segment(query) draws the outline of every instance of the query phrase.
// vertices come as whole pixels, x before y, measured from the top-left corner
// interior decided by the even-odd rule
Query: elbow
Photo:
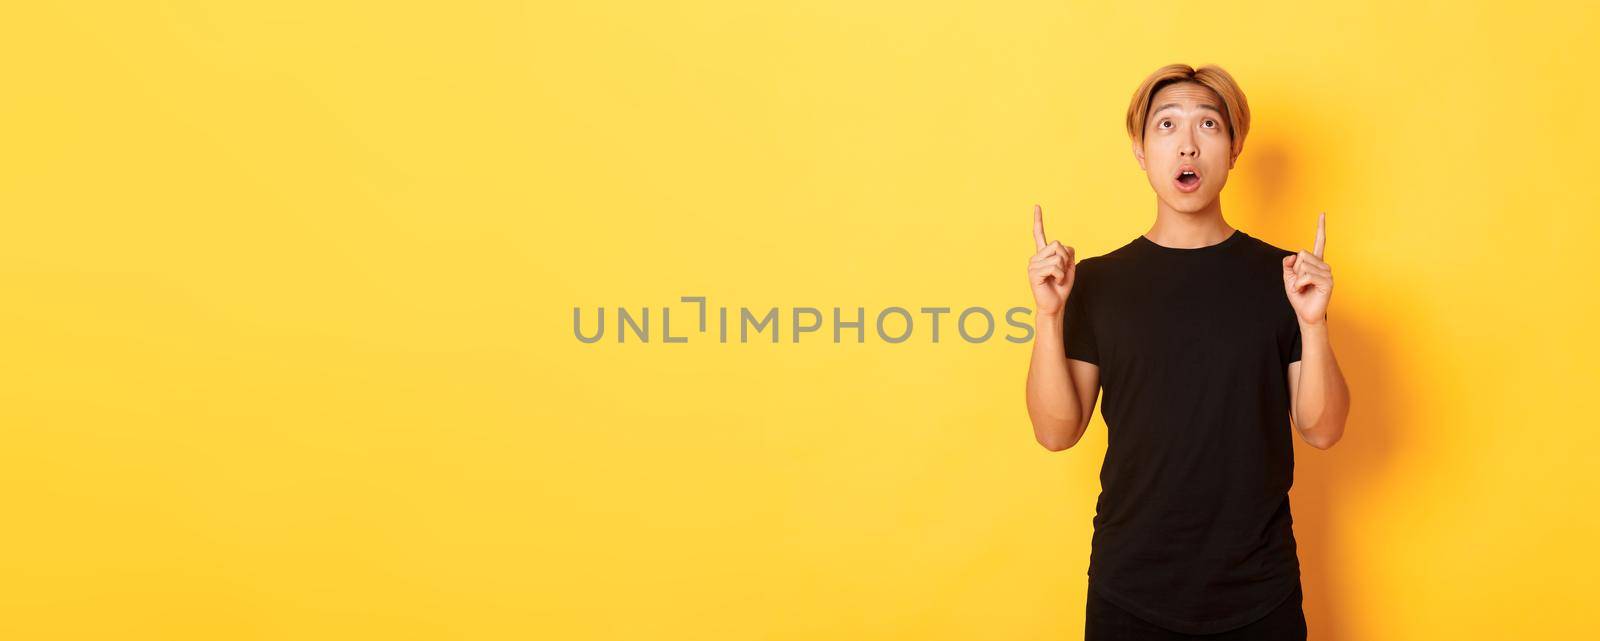
[[[1331,448],[1341,441],[1344,433],[1343,426],[1341,425],[1340,429],[1333,435],[1323,440],[1323,443],[1320,449],[1326,450]]]
[[[1036,441],[1046,450],[1054,452],[1069,449],[1079,441],[1084,429],[1072,430],[1064,428],[1053,430],[1036,430]]]
[[[1045,449],[1052,452],[1060,451],[1071,448],[1076,442],[1062,438],[1042,437],[1037,439],[1038,443]]]
[[[1329,450],[1341,440],[1344,433],[1345,415],[1341,415],[1336,418],[1322,421],[1305,432],[1304,436],[1308,444],[1320,450]]]
[[[1320,450],[1327,450],[1331,448],[1341,440],[1342,436],[1342,429],[1336,432],[1331,434],[1325,431],[1304,433],[1304,440],[1311,446]]]

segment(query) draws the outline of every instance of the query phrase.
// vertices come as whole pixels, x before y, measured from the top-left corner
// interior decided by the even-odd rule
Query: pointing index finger
[[[1324,211],[1319,216],[1318,228],[1312,253],[1320,260],[1323,256],[1325,241],[1325,219],[1326,215]]]
[[[1043,250],[1047,244],[1042,219],[1042,208],[1036,203],[1033,209],[1033,232],[1036,243],[1036,250]]]

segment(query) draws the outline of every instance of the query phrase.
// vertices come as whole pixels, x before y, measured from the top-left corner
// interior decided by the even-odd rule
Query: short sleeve
[[[1099,365],[1098,348],[1092,322],[1088,312],[1091,294],[1081,260],[1077,268],[1076,280],[1064,306],[1063,324],[1065,351],[1068,358],[1087,362]]]
[[[1300,361],[1302,357],[1301,355],[1302,349],[1302,340],[1298,322],[1296,321],[1292,330],[1292,335],[1287,362],[1289,364]]]

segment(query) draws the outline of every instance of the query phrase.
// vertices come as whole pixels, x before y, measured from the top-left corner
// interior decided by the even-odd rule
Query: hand
[[[1029,260],[1028,273],[1037,310],[1039,316],[1060,314],[1073,286],[1076,271],[1075,250],[1069,246],[1064,246],[1058,241],[1047,242],[1042,221],[1042,209],[1035,203],[1033,210],[1033,229],[1037,253]]]
[[[1283,258],[1283,275],[1287,297],[1302,325],[1315,325],[1325,322],[1327,308],[1333,286],[1331,267],[1322,260],[1325,242],[1325,213],[1320,215],[1313,250],[1309,252],[1304,250]]]

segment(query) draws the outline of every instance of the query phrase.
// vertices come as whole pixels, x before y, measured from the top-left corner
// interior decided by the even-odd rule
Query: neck
[[[1173,209],[1166,203],[1158,199],[1156,222],[1144,236],[1151,241],[1163,246],[1175,248],[1198,248],[1217,244],[1228,238],[1235,230],[1223,219],[1219,197],[1201,209],[1193,212],[1184,212]]]

